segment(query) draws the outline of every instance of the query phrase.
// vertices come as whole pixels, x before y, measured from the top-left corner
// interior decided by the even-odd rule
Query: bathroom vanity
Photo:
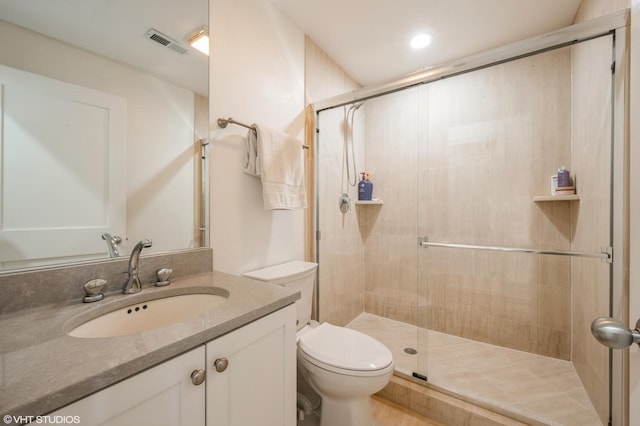
[[[84,425],[102,424],[109,421],[119,425],[150,424],[158,426],[246,425],[255,424],[280,426],[294,423],[295,399],[288,390],[295,389],[295,382],[288,383],[295,375],[290,373],[285,362],[288,349],[295,345],[295,333],[292,343],[290,329],[295,322],[295,310],[292,304],[269,315],[205,344],[56,411],[50,415],[78,416]]]
[[[260,425],[295,425],[296,381],[295,307],[291,304],[300,297],[298,291],[217,272],[205,272],[177,279],[167,288],[146,287],[136,295],[109,294],[102,302],[43,306],[0,315],[0,367],[2,371],[0,386],[0,413],[13,421],[5,424],[17,424],[31,416],[64,416],[83,424],[226,425],[262,424]],[[227,300],[207,312],[189,319],[143,332],[106,337],[73,337],[68,334],[82,322],[128,306],[144,306],[162,298],[205,293],[228,294]]]

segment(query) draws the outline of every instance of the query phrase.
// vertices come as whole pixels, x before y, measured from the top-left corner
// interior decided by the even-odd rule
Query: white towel
[[[261,178],[263,190],[263,201],[265,209],[269,210],[280,209],[294,209],[307,207],[304,173],[304,156],[302,145],[299,140],[281,132],[254,124],[256,131],[248,130],[243,162],[243,169],[245,173]]]
[[[246,138],[245,143],[243,161],[243,171],[248,174],[259,177],[261,176],[260,163],[259,153],[258,149],[257,142],[256,132],[250,129]]]

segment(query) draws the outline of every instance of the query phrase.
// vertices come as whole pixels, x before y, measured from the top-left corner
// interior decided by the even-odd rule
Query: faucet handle
[[[83,285],[86,295],[83,299],[83,302],[87,303],[90,302],[95,302],[103,299],[104,295],[101,291],[107,283],[107,280],[101,279],[94,279],[89,281],[88,281]]]
[[[120,244],[122,242],[122,238],[120,236],[114,235],[112,237],[112,235],[108,233],[104,233],[101,236],[103,241],[104,240],[111,240],[116,245]]]
[[[107,245],[109,252],[110,257],[114,258],[120,255],[118,246],[122,241],[121,237],[116,235],[112,235],[108,233],[103,233],[101,236],[103,240],[107,241]]]
[[[157,281],[155,285],[159,287],[165,286],[170,284],[170,280],[169,278],[171,274],[174,270],[170,268],[163,268],[156,271],[156,273]]]

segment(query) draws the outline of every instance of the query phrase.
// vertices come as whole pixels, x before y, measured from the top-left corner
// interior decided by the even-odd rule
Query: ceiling
[[[303,32],[308,35],[356,80],[363,85],[377,84],[397,79],[412,72],[570,25],[581,0],[267,0],[274,4]],[[0,5],[0,18],[149,72],[201,94],[207,95],[208,61],[206,56],[188,47],[185,38],[198,27],[207,23],[208,5],[206,0],[56,0],[1,0]],[[176,40],[188,50],[188,54],[181,55],[142,37],[149,28],[153,28]],[[424,50],[416,51],[407,47],[409,39],[419,31],[427,31],[434,36],[432,44]]]
[[[395,80],[409,73],[464,57],[472,54],[555,30],[571,24],[581,0],[269,0],[340,65],[354,79],[364,86]],[[417,51],[408,47],[409,41],[416,33],[425,31],[433,34],[433,42],[425,49]]]
[[[0,0],[0,19],[96,53],[154,75],[204,96],[208,96],[208,57],[187,45],[186,38],[199,28],[208,23],[208,0],[49,0]],[[144,35],[151,27],[180,43],[188,52],[183,55],[148,39]]]

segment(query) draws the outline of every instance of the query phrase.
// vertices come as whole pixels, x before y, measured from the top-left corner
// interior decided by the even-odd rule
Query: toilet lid
[[[391,352],[384,344],[373,338],[355,330],[341,327],[337,327],[327,323],[322,323],[312,331],[301,336],[299,340],[299,346],[302,351],[314,359],[328,365],[347,370],[368,371],[379,370],[389,366],[393,360]]]

